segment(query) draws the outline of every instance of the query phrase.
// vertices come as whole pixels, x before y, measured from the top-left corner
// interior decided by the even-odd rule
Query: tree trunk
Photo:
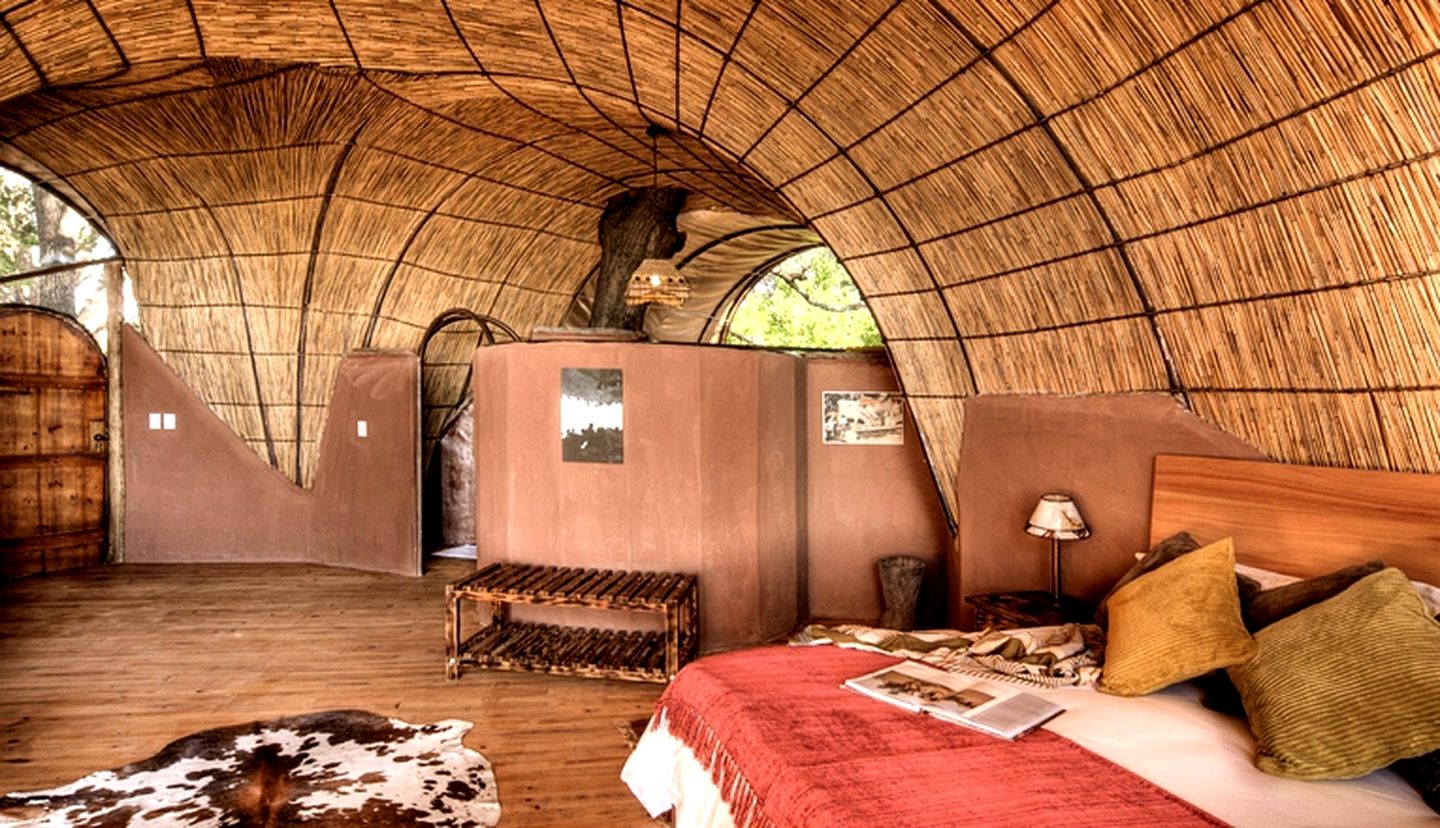
[[[65,203],[38,184],[32,186],[35,208],[36,230],[39,252],[39,266],[43,267],[71,262],[75,259],[77,251],[76,240],[64,234],[62,222],[66,209]]]
[[[73,262],[77,254],[77,241],[66,234],[61,224],[67,208],[64,202],[39,185],[35,184],[31,186],[34,202],[38,257],[37,268]],[[37,280],[29,303],[74,315],[77,311],[74,292],[82,276],[79,269],[51,275]]]
[[[670,258],[683,247],[685,235],[676,229],[676,219],[688,194],[685,190],[674,188],[647,188],[623,192],[608,201],[600,219],[599,234],[601,257],[590,327],[620,328],[638,331],[643,327],[645,306],[627,306],[624,300],[628,280],[641,261],[648,258]]]

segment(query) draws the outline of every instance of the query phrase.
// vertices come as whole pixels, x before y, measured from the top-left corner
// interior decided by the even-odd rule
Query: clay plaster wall
[[[964,627],[973,622],[973,612],[953,596],[984,592],[1050,588],[1049,541],[1026,534],[1022,529],[1040,496],[1050,491],[1072,494],[1093,534],[1088,539],[1062,544],[1065,593],[1097,601],[1147,545],[1153,457],[1161,453],[1264,459],[1255,449],[1209,424],[1164,395],[1072,397],[980,396],[965,403],[965,429],[958,469],[959,526],[951,588],[951,622]]]
[[[412,353],[352,353],[338,368],[313,489],[303,490],[260,460],[164,363],[137,332],[126,327],[123,354],[124,451],[126,483],[126,562],[310,562],[407,574],[419,573],[417,437],[418,361]],[[174,430],[150,430],[149,414],[175,414]],[[357,436],[356,420],[366,420],[368,437]]]
[[[501,560],[632,569],[669,569],[699,574],[702,599],[702,647],[713,651],[785,635],[803,617],[817,616],[874,622],[882,609],[874,561],[888,554],[913,553],[935,563],[936,579],[950,539],[912,427],[904,446],[821,446],[820,390],[887,390],[896,387],[888,365],[868,359],[812,360],[753,350],[657,344],[549,342],[480,349],[475,355],[477,530],[480,563]],[[624,463],[612,465],[561,461],[559,414],[560,372],[564,367],[621,368],[624,382]],[[518,615],[597,625],[638,623],[605,613],[528,609]]]
[[[902,445],[825,445],[821,427],[821,400],[823,391],[892,391],[898,389],[890,365],[882,358],[810,359],[805,362],[807,387],[805,405],[809,611],[810,617],[875,623],[884,609],[875,563],[889,555],[910,555],[928,562],[918,613],[921,627],[943,623],[946,616],[946,568],[952,538],[912,419],[907,412]]]
[[[695,572],[700,576],[702,647],[708,651],[787,633],[796,616],[798,597],[796,400],[801,380],[797,360],[776,354],[688,346],[555,342],[483,348],[474,356],[476,483],[476,533],[479,562],[510,561],[607,568]],[[560,431],[561,368],[619,368],[623,373],[624,463],[562,462]],[[611,613],[577,610],[569,612],[523,608],[516,614],[600,626],[637,623]]]

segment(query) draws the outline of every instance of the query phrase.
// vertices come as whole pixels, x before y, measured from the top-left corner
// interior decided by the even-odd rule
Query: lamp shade
[[[1076,540],[1088,537],[1091,532],[1070,496],[1062,494],[1044,494],[1031,515],[1025,528],[1026,532],[1034,536],[1062,540]]]
[[[679,307],[684,304],[691,295],[691,287],[688,281],[675,267],[669,259],[650,258],[641,261],[627,283],[625,303],[632,306],[653,303]]]

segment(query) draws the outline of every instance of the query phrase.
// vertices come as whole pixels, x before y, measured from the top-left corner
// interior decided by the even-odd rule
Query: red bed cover
[[[895,657],[828,646],[763,648],[707,657],[685,668],[657,702],[671,733],[689,745],[717,783],[740,828],[775,826],[991,826],[1053,824],[1083,827],[1225,825],[1211,816],[1149,782],[1058,735],[1040,729],[1013,743],[891,706],[840,687],[844,680],[899,661]]]

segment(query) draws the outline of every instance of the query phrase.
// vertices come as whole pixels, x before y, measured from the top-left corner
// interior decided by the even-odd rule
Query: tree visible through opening
[[[832,349],[879,347],[883,341],[874,319],[855,284],[829,248],[817,247],[793,255],[770,269],[736,303],[725,328],[723,343],[777,348]]]
[[[105,349],[106,297],[102,265],[55,270],[59,266],[106,258],[116,254],[110,241],[59,197],[22,175],[0,167],[0,302],[44,307],[76,318],[91,332]],[[126,321],[134,323],[138,316],[127,276],[124,285]],[[26,278],[26,272],[43,270],[44,274]]]

